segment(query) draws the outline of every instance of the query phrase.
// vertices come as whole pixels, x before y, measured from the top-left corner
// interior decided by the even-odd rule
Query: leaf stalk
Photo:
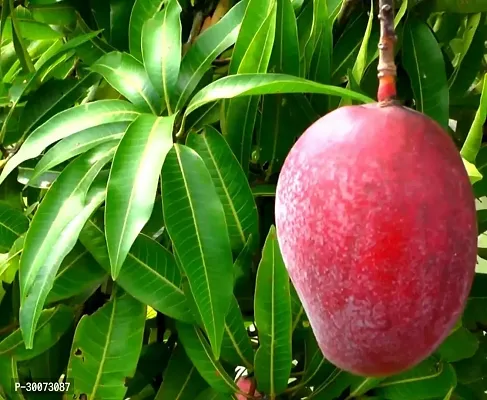
[[[379,0],[379,13],[378,17],[380,21],[380,27],[379,54],[378,73],[379,85],[377,98],[380,103],[386,104],[395,101],[396,95],[396,80],[397,72],[394,60],[394,46],[397,40],[394,25],[394,13],[393,0]]]

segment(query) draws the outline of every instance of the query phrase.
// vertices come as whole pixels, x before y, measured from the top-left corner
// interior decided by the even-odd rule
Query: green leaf
[[[65,2],[60,2],[58,3],[42,5],[31,5],[29,8],[32,14],[32,17],[37,21],[52,25],[58,25],[65,26],[73,24],[76,22],[76,12],[74,8],[69,5]]]
[[[15,356],[18,361],[29,360],[44,352],[53,346],[68,329],[72,324],[74,317],[73,309],[61,305],[57,307],[48,309],[42,311],[36,330],[35,335],[34,345],[32,349],[26,349],[20,329],[16,330],[0,342],[0,357],[7,355]]]
[[[78,399],[81,393],[90,399],[101,398],[119,399],[123,398],[126,391],[125,380],[134,375],[141,351],[146,313],[146,306],[126,294],[119,296],[112,293],[112,299],[92,314],[83,316],[77,326],[71,350],[67,373],[68,378],[75,382],[75,394]]]
[[[487,74],[484,75],[480,104],[477,110],[472,124],[466,139],[461,149],[460,153],[465,160],[472,164],[475,164],[475,160],[482,144],[483,136],[483,127],[487,117]]]
[[[101,100],[94,102],[73,107],[56,115],[40,126],[29,136],[19,150],[6,164],[0,175],[0,185],[4,180],[18,165],[25,161],[39,156],[46,147],[59,140],[74,134],[93,127],[113,122],[129,121],[133,121],[139,114],[131,104],[127,102],[119,100]],[[88,119],[86,115],[90,116]]]
[[[225,220],[224,210],[210,175],[203,161],[195,151],[183,145],[175,144],[167,156],[162,171],[162,195],[164,218],[167,230],[186,276],[197,307],[198,315],[202,322],[209,339],[215,358],[219,358],[224,328],[224,323],[232,295],[233,287],[233,264],[231,248]]]
[[[172,146],[172,131],[175,117],[160,117],[144,114],[138,117],[128,128],[118,147],[111,167],[107,190],[107,197],[105,211],[105,228],[108,250],[110,258],[112,278],[116,281],[123,263],[135,239],[149,219],[154,205],[160,172],[166,156]]]
[[[276,13],[277,7],[276,0],[266,0],[263,4],[262,0],[249,0],[242,26],[233,53],[229,69],[229,74],[265,73],[268,67],[273,46],[276,26]],[[257,115],[259,98],[231,98],[225,108],[225,117],[221,127],[226,140],[247,175],[250,160],[253,134]]]
[[[438,353],[442,360],[449,362],[455,362],[463,359],[467,359],[474,356],[479,347],[479,342],[476,336],[463,326],[461,326],[452,332],[443,342],[437,350]]]
[[[161,112],[162,108],[161,98],[152,83],[142,63],[129,54],[118,52],[109,53],[103,56],[89,68],[98,73],[116,90],[125,97],[132,103],[142,112],[147,112],[157,115]]]
[[[238,254],[243,248],[251,233],[257,241],[259,230],[257,208],[246,177],[237,160],[223,137],[217,130],[210,126],[206,126],[201,134],[191,132],[187,138],[186,145],[194,149],[201,157],[210,173],[219,197],[223,205],[228,230],[233,251]]]
[[[96,289],[107,276],[106,272],[98,265],[94,259],[84,247],[77,243],[70,253],[64,259],[55,278],[53,286],[46,300],[46,304],[49,304],[73,297],[91,289]]]
[[[156,91],[164,98],[166,106],[170,115],[173,111],[169,100],[174,93],[178,82],[178,78],[181,62],[181,54],[182,50],[181,39],[181,25],[180,14],[182,10],[177,0],[169,0],[168,3],[161,12],[157,13],[154,17],[145,22],[142,33],[142,54],[146,71]]]
[[[253,370],[253,361],[254,355],[249,336],[245,328],[244,321],[237,301],[235,297],[233,297],[231,302],[229,311],[226,318],[225,325],[225,331],[222,344],[221,354],[221,358],[229,362],[234,366],[243,366],[248,370]]]
[[[482,180],[483,176],[474,164],[471,163],[464,158],[462,157],[463,162],[469,177],[470,181],[472,185],[477,182]]]
[[[375,102],[366,96],[340,87],[320,84],[304,79],[284,74],[268,74],[250,74],[227,76],[212,83],[201,90],[193,97],[185,112],[186,115],[203,106],[211,102],[221,99],[227,99],[240,96],[286,93],[310,93],[325,94],[335,96],[347,97],[365,103]]]
[[[287,388],[288,380],[290,376],[292,363],[292,353],[291,349],[292,331],[291,303],[289,278],[280,251],[274,226],[272,225],[263,248],[262,257],[257,273],[254,311],[256,327],[259,333],[260,344],[255,356],[255,374],[259,389],[273,397],[281,393]]]
[[[187,322],[192,322],[193,318],[187,304],[183,290],[181,289],[182,277],[173,255],[153,239],[141,234],[136,239],[124,264],[117,281],[127,292],[140,301],[170,317]]]
[[[203,334],[197,326],[176,322],[176,327],[178,332],[178,336],[182,344],[187,355],[200,374],[211,387],[222,393],[234,393],[239,391],[232,377],[230,377],[217,359],[213,355],[210,347],[206,339]]]
[[[22,234],[26,232],[29,226],[29,222],[28,218],[24,216],[24,214],[17,209],[4,202],[0,202],[0,252],[4,253],[9,251],[15,242]]]
[[[28,100],[22,114],[19,129],[25,135],[31,132],[31,130],[43,123],[56,114],[63,111],[67,108],[72,107],[79,98],[88,93],[89,88],[95,84],[99,79],[96,74],[89,74],[78,80],[72,79],[48,81],[39,88]]]
[[[178,399],[179,400],[194,400],[195,394],[199,393],[207,388],[208,384],[200,375],[193,364],[188,358],[182,346],[178,344],[172,354],[164,374],[163,381],[154,400]]]
[[[464,1],[456,0],[434,0],[430,2],[425,2],[428,6],[429,10],[438,12],[459,13],[472,13],[487,12],[487,4],[482,0],[462,0]]]
[[[301,60],[301,66],[302,76],[307,76],[311,65],[312,59],[318,44],[320,37],[323,33],[325,25],[328,25],[328,13],[326,0],[313,0],[309,7],[312,7],[312,11],[311,24],[306,29],[306,33],[301,36],[300,48]]]
[[[141,302],[173,318],[187,322],[191,322],[193,318],[186,303],[184,293],[180,288],[181,276],[173,255],[155,241],[141,233],[135,241],[123,266],[118,277],[117,282],[126,292]],[[88,221],[80,235],[80,241],[85,246],[95,259],[106,271],[110,273],[110,263],[103,230],[92,221]]]
[[[336,372],[338,369],[323,357],[323,355],[317,343],[316,339],[312,330],[310,329],[307,333],[304,344],[305,346],[305,368],[301,383],[302,385],[319,386]]]
[[[270,70],[274,72],[285,73],[292,75],[299,76],[300,68],[299,59],[300,61],[300,53],[296,19],[291,0],[277,0],[275,39],[271,55],[270,64]]]
[[[480,13],[470,15],[467,21],[463,36],[461,43],[461,49],[460,53],[457,53],[455,57],[455,68],[448,80],[449,88],[451,88],[455,82],[457,78],[464,59],[469,50],[479,26],[482,17],[481,13]],[[482,22],[485,23],[484,19]]]
[[[104,189],[92,191],[91,195],[87,195],[89,187],[100,171],[113,155],[115,148],[112,144],[105,144],[82,156],[73,161],[59,176],[45,196],[33,218],[24,242],[24,248],[20,261],[20,292],[21,296],[20,323],[21,328],[27,348],[31,348],[36,325],[46,298],[53,284],[58,269],[63,259],[72,249],[84,224],[96,208],[103,202],[105,195]]]
[[[313,390],[311,399],[316,400],[334,400],[340,397],[347,388],[356,380],[356,376],[353,375],[337,368],[328,376],[328,377],[317,386]]]
[[[234,399],[233,395],[220,393],[216,391],[212,388],[209,388],[199,394],[196,398],[196,400],[232,400]]]
[[[449,94],[444,61],[440,48],[433,33],[427,24],[416,17],[412,14],[410,14],[405,24],[403,41],[402,54],[403,66],[408,74],[414,95],[417,110],[425,114],[438,122],[446,130],[448,126],[449,116]]]
[[[367,64],[367,51],[369,46],[369,42],[373,24],[375,15],[374,12],[374,4],[375,3],[371,2],[371,8],[369,13],[369,17],[364,37],[360,47],[358,55],[352,70],[352,74],[357,84],[360,84],[366,68]]]
[[[211,67],[213,61],[225,50],[234,44],[237,38],[246,8],[248,1],[242,0],[230,9],[220,21],[203,32],[196,40],[182,59],[178,80],[177,90],[171,103],[175,105],[175,111],[180,111],[187,101],[205,74]]]
[[[51,169],[59,165],[65,161],[105,143],[109,142],[116,146],[120,141],[130,123],[127,121],[108,123],[81,131],[65,138],[60,141],[48,150],[36,165],[34,170],[29,179],[29,187],[38,182],[38,177]]]
[[[456,386],[456,377],[454,369],[450,364],[438,361],[431,356],[415,367],[403,373],[396,375],[385,380],[374,389],[377,395],[385,397],[391,400],[413,400],[440,397],[444,396],[449,392],[450,388]]]
[[[129,46],[131,55],[140,61],[142,60],[142,46],[141,42],[143,26],[146,21],[154,16],[159,11],[166,0],[136,0],[131,13],[129,25]]]
[[[7,399],[18,400],[25,400],[21,390],[15,389],[15,383],[19,382],[18,370],[18,366],[15,357],[12,356],[8,357],[0,357],[0,399],[5,400],[2,396],[3,393],[8,396],[11,396]]]

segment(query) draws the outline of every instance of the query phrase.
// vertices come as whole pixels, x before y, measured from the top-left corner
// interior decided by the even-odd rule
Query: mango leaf
[[[202,378],[193,364],[188,358],[182,346],[178,344],[172,354],[164,374],[163,381],[154,400],[176,399],[181,400],[194,400],[195,394],[204,390],[209,386],[203,378]]]
[[[62,112],[56,115],[40,126],[29,136],[19,150],[6,164],[0,175],[0,184],[4,181],[9,174],[19,165],[25,161],[39,156],[45,148],[57,141],[84,130],[97,126],[113,122],[132,121],[139,115],[134,106],[127,102],[119,100],[100,100],[98,101],[73,107]],[[86,114],[90,115],[90,118],[86,118]]]
[[[235,297],[233,297],[231,303],[230,308],[225,321],[225,331],[222,344],[221,354],[221,358],[229,362],[234,366],[244,366],[246,369],[251,371],[253,368],[253,361],[254,355],[249,336],[245,328],[244,321],[237,301]]]
[[[141,233],[135,241],[123,266],[118,277],[117,282],[125,291],[138,300],[173,318],[188,322],[194,320],[187,306],[183,291],[180,289],[181,275],[172,254],[155,241]],[[110,263],[103,230],[92,221],[88,221],[80,235],[80,241],[87,249],[106,272],[110,272]]]
[[[310,26],[306,28],[306,33],[301,37],[300,48],[302,76],[308,76],[313,56],[315,53],[318,43],[323,32],[323,26],[328,25],[328,13],[326,0],[312,0],[312,17]]]
[[[300,68],[299,59],[300,61],[300,53],[296,19],[291,0],[277,0],[275,41],[273,47],[269,66],[272,72],[284,73],[292,75],[299,76]]]
[[[325,85],[310,81],[305,79],[284,74],[268,74],[248,74],[228,76],[220,79],[208,85],[197,93],[192,99],[185,112],[186,115],[203,106],[211,102],[221,99],[227,99],[240,96],[286,93],[311,93],[324,94],[342,97],[347,97],[365,103],[375,102],[374,100],[364,95],[337,86]]]
[[[266,73],[268,66],[273,46],[276,26],[276,0],[265,0],[264,4],[262,0],[249,0],[249,2],[235,46],[229,68],[229,74]],[[247,174],[250,159],[253,133],[257,115],[259,98],[231,99],[225,106],[225,117],[221,127],[226,140],[246,174]]]
[[[119,144],[112,164],[108,183],[105,213],[105,230],[110,261],[112,278],[116,280],[127,255],[135,239],[149,219],[152,212],[157,189],[160,172],[166,156],[172,145],[172,131],[175,117],[158,117],[146,114],[142,114],[130,125]]]
[[[198,316],[201,320],[209,339],[215,358],[219,359],[225,319],[229,307],[233,289],[233,263],[230,242],[227,230],[224,211],[211,177],[203,161],[195,151],[183,145],[175,144],[167,156],[162,171],[162,197],[164,217],[166,228],[179,258],[197,307]]]
[[[19,81],[10,89],[10,100],[12,103],[9,111],[3,123],[0,133],[0,138],[3,140],[9,121],[14,113],[19,102],[23,96],[31,90],[36,87],[37,84],[42,82],[46,74],[50,72],[53,68],[65,55],[91,39],[100,32],[91,32],[88,34],[78,36],[61,45],[61,42],[56,42],[60,46],[53,46],[47,51],[43,55],[35,64],[36,71],[29,74],[27,78]]]
[[[254,312],[256,326],[259,333],[260,344],[255,356],[255,374],[259,390],[264,392],[274,397],[286,390],[291,371],[292,361],[291,341],[292,337],[291,326],[292,322],[290,288],[289,277],[281,255],[274,226],[271,226],[262,253],[262,258],[257,271]]]
[[[182,277],[173,255],[153,239],[141,234],[136,239],[125,262],[117,281],[128,293],[159,311],[173,318],[187,322],[193,321],[183,290],[181,289]]]
[[[471,163],[464,158],[462,156],[462,160],[466,169],[470,181],[472,185],[479,181],[483,180],[483,176],[481,173],[474,164]]]
[[[118,52],[111,52],[102,57],[90,67],[91,70],[102,75],[109,84],[138,108],[142,112],[152,113],[158,115],[162,109],[162,103],[159,95],[152,83],[142,63],[129,54]]]
[[[339,369],[335,368],[331,374],[320,384],[316,387],[314,389],[311,396],[312,400],[333,400],[341,396],[346,389],[349,388],[356,378],[355,376],[349,373]]]
[[[197,326],[185,324],[186,323],[176,322],[176,327],[178,332],[178,336],[182,344],[187,355],[200,374],[211,387],[222,393],[234,393],[239,391],[232,377],[230,377],[221,364],[213,355],[208,342],[201,331]]]
[[[467,54],[472,43],[475,35],[479,27],[479,24],[481,20],[481,13],[471,14],[468,18],[461,43],[461,51],[456,54],[456,63],[455,68],[448,80],[449,88],[451,88],[457,78],[459,72],[466,55]]]
[[[463,13],[476,13],[483,12],[487,11],[487,5],[484,1],[480,0],[466,0],[462,1],[458,0],[434,0],[430,2],[425,2],[430,10],[434,12]]]
[[[61,174],[45,196],[33,218],[24,242],[24,248],[20,261],[20,273],[19,277],[21,298],[20,317],[20,324],[27,348],[31,348],[36,325],[46,298],[53,284],[58,269],[63,259],[72,249],[85,222],[104,199],[105,195],[104,187],[87,195],[89,187],[101,169],[112,158],[115,148],[110,144],[105,144],[82,156],[73,161]]]
[[[465,141],[460,152],[464,160],[465,160],[472,164],[475,164],[475,160],[482,144],[483,136],[483,126],[487,118],[487,74],[484,75],[481,98],[479,107],[476,112],[475,117]]]
[[[76,296],[84,292],[95,288],[101,284],[101,282],[107,278],[107,274],[96,262],[86,249],[81,244],[77,243],[69,254],[64,259],[60,266],[54,281],[53,286],[46,300],[46,305]]]
[[[201,134],[191,132],[187,138],[186,145],[194,149],[201,157],[210,173],[219,197],[223,205],[229,235],[233,251],[238,254],[243,248],[250,234],[257,238],[259,232],[257,208],[246,177],[234,155],[223,137],[217,130],[210,126],[206,126]]]
[[[352,383],[350,386],[350,397],[353,398],[360,396],[373,389],[378,386],[380,382],[382,382],[385,378],[364,377],[360,376],[353,376]]]
[[[442,360],[449,362],[455,362],[463,359],[467,359],[474,356],[479,347],[479,342],[475,335],[463,326],[460,326],[451,333],[443,342],[437,350],[438,353]]]
[[[29,7],[33,18],[37,21],[52,25],[56,25],[65,26],[73,24],[76,22],[76,12],[74,8],[63,2],[57,2],[59,3],[43,4],[31,4]]]
[[[220,21],[203,32],[196,40],[182,59],[177,88],[173,102],[175,111],[180,111],[187,101],[205,74],[211,67],[212,62],[225,50],[234,44],[237,38],[246,8],[248,1],[242,0],[230,9]]]
[[[199,394],[196,398],[196,400],[232,400],[234,399],[233,395],[220,393],[216,391],[212,388],[209,388]]]
[[[71,350],[67,373],[67,377],[76,383],[74,393],[79,399],[80,393],[92,399],[99,398],[123,398],[127,388],[124,384],[126,379],[134,375],[142,346],[146,310],[145,306],[127,294],[119,295],[112,293],[112,299],[92,314],[83,316],[77,326]]]
[[[4,202],[0,202],[0,252],[4,253],[9,251],[14,243],[22,234],[26,232],[29,226],[29,220],[22,212],[15,208]]]
[[[439,361],[432,357],[425,360],[415,367],[403,373],[394,376],[387,379],[378,385],[374,390],[377,395],[385,397],[392,400],[411,400],[440,397],[444,396],[449,392],[450,388],[456,386],[456,377],[454,369],[450,364]]]
[[[78,80],[73,79],[59,80],[51,80],[42,85],[29,99],[23,111],[19,129],[25,135],[54,115],[74,105],[77,100],[87,92],[89,88],[95,84],[99,79],[98,75],[90,73]]]
[[[25,400],[21,390],[15,388],[15,383],[19,382],[18,370],[18,366],[15,357],[11,356],[9,357],[5,356],[0,358],[0,399],[5,400],[2,396],[3,393],[8,396],[10,396],[9,399],[16,400]]]
[[[154,88],[164,100],[170,116],[173,112],[170,102],[170,98],[175,91],[178,82],[178,78],[181,62],[181,28],[180,14],[182,10],[177,0],[169,0],[167,4],[162,11],[158,13],[152,18],[145,22],[142,33],[142,54],[145,68]]]
[[[20,329],[16,330],[0,342],[0,357],[7,355],[11,355],[15,357],[17,361],[29,360],[44,352],[53,346],[68,329],[72,325],[74,318],[74,314],[73,309],[63,305],[57,307],[43,310],[39,319],[39,322],[36,328],[34,345],[32,349],[26,349]]]
[[[366,30],[364,36],[363,40],[361,44],[357,58],[353,67],[352,72],[353,77],[358,84],[360,84],[366,68],[367,64],[367,51],[368,47],[375,15],[374,14],[374,5],[371,1],[371,8],[369,13],[369,17]]]
[[[305,347],[305,368],[301,383],[302,385],[319,386],[328,378],[338,369],[324,358],[315,338],[313,331],[310,329],[307,333],[304,343]]]
[[[141,62],[142,60],[142,46],[141,42],[143,26],[146,21],[154,16],[161,8],[166,1],[167,0],[136,0],[133,6],[129,24],[129,46],[131,55]]]
[[[408,74],[414,95],[416,110],[425,114],[438,122],[446,130],[448,126],[449,116],[449,94],[444,61],[442,53],[433,33],[427,24],[410,13],[405,24],[402,51],[403,66]]]
[[[29,179],[29,185],[37,184],[38,177],[69,159],[92,149],[102,144],[109,142],[113,144],[114,146],[118,144],[130,123],[127,120],[122,122],[108,123],[78,132],[61,140],[47,151],[37,164]]]

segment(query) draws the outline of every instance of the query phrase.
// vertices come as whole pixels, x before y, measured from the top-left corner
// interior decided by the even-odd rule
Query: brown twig
[[[380,39],[379,44],[379,56],[378,71],[379,85],[377,97],[378,101],[383,104],[387,104],[395,101],[396,95],[396,66],[394,60],[394,46],[397,39],[394,27],[394,13],[393,0],[379,0]]]

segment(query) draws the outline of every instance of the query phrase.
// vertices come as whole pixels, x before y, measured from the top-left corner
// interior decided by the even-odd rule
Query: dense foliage
[[[478,270],[467,308],[454,330],[434,355],[404,374],[382,379],[358,377],[340,370],[323,359],[280,256],[274,228],[274,193],[279,170],[294,140],[319,116],[346,104],[372,102],[377,90],[378,23],[371,2],[350,0],[222,0],[218,1],[174,0],[4,0],[1,8],[0,99],[0,149],[2,153],[0,183],[0,399],[62,399],[63,393],[40,394],[18,389],[15,383],[64,381],[69,384],[68,398],[88,399],[231,400],[243,385],[237,382],[242,373],[255,380],[259,394],[269,399],[486,399],[487,353],[487,241],[480,235]],[[481,201],[487,194],[487,147],[481,146],[487,110],[486,3],[481,0],[403,0],[396,3],[398,91],[401,102],[432,117],[451,133],[462,155],[477,197],[479,234],[487,230],[487,208]]]

